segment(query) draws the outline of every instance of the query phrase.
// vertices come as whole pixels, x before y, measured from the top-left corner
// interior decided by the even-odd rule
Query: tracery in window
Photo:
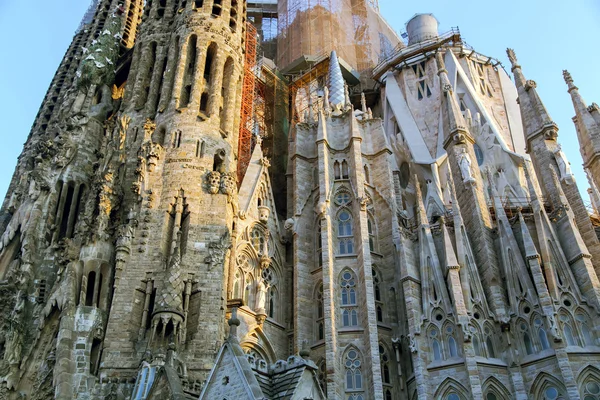
[[[357,399],[362,398],[362,393],[355,393],[363,390],[363,380],[361,370],[362,365],[360,355],[357,350],[351,349],[346,353],[345,360],[345,382],[346,394],[350,396],[356,396],[347,398],[352,399]]]
[[[375,266],[374,266],[372,270],[372,275],[374,291],[374,298],[376,310],[376,316],[378,322],[383,322],[384,316],[383,308],[384,306],[384,302],[382,296],[381,283],[381,279],[379,274]]]
[[[324,359],[321,359],[319,363],[317,364],[318,368],[317,375],[319,383],[324,394],[327,395],[327,387],[326,383],[327,377],[326,367],[326,363]]]
[[[358,326],[357,311],[355,307],[357,305],[356,280],[354,273],[348,270],[343,272],[341,278],[341,297],[342,319],[343,327],[349,327]]]
[[[265,236],[261,229],[257,226],[255,226],[252,230],[250,234],[250,240],[252,244],[253,247],[259,255],[262,255],[265,248]]]
[[[337,218],[338,222],[338,232],[339,254],[354,254],[353,240],[353,236],[352,217],[348,211],[344,209],[339,213]]]
[[[384,384],[391,384],[390,361],[389,357],[384,346],[380,344],[378,348],[379,352],[381,367],[382,380]]]
[[[323,290],[323,285],[321,282],[315,292],[315,308],[314,313],[315,317],[316,341],[324,340],[324,313]]]

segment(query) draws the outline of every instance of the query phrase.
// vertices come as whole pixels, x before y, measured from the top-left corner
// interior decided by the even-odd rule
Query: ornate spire
[[[334,109],[338,109],[342,110],[346,106],[345,97],[345,84],[337,56],[335,51],[332,51],[330,58],[330,62],[328,76],[328,81],[327,83],[329,91],[329,100]]]
[[[452,86],[448,76],[444,61],[444,52],[438,51],[436,54],[436,61],[438,68],[438,74],[440,78],[440,86],[443,94],[442,98],[443,116],[445,127],[444,147],[446,147],[449,141],[453,140],[454,144],[462,144],[466,142],[467,138],[471,138],[468,128],[458,102],[454,95]]]

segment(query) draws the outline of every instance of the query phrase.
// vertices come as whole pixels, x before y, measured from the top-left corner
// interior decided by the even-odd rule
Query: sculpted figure
[[[471,164],[471,160],[469,155],[464,148],[463,148],[459,156],[458,162],[463,180],[464,183],[470,183],[475,181],[472,175]]]
[[[255,311],[264,310],[265,310],[267,293],[267,286],[263,280],[260,280],[257,285],[257,295],[256,300]]]
[[[560,176],[561,181],[566,181],[564,180],[571,181],[572,179],[572,173],[570,165],[562,149],[560,143],[553,152],[556,161],[559,168]]]

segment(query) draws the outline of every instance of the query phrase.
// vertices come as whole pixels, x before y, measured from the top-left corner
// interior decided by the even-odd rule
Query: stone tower
[[[246,20],[246,9],[272,19],[275,3],[248,3],[238,0],[94,0],[49,89],[19,160],[0,214],[0,399],[288,399],[401,400],[598,399],[600,395],[600,259],[599,227],[598,106],[586,107],[568,72],[564,75],[576,109],[576,125],[597,215],[589,215],[559,142],[558,130],[538,94],[535,82],[525,78],[514,51],[508,50],[514,82],[498,61],[467,46],[457,28],[440,34],[433,14],[417,14],[407,24],[408,43],[393,35],[377,11],[377,1],[357,1],[337,13],[320,5],[300,10],[302,0],[278,3],[287,20],[278,44],[287,66],[263,58],[254,61],[255,30]],[[324,43],[307,41],[328,54],[304,54],[302,43],[288,44],[310,27],[336,22],[335,30],[309,32]],[[348,31],[357,36],[336,38],[331,33]]]

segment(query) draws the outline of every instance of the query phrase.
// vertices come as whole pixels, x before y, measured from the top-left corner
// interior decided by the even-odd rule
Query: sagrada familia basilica
[[[20,400],[290,399],[391,400],[599,400],[600,388],[600,107],[584,103],[572,76],[565,70],[565,93],[573,100],[575,125],[589,182],[576,182],[560,145],[562,138],[531,78],[513,50],[508,49],[509,67],[465,44],[458,28],[442,33],[433,14],[418,14],[408,21],[403,39],[380,16],[376,0],[145,0],[93,0],[51,83],[20,156],[0,213],[0,398]],[[578,185],[588,185],[595,211],[587,209]]]

